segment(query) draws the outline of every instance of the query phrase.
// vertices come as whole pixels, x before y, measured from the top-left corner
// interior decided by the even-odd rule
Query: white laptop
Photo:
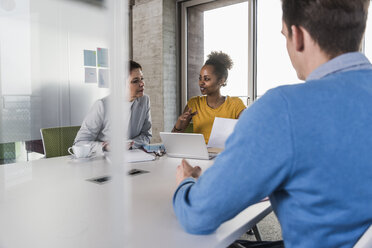
[[[175,157],[197,159],[206,159],[206,160],[214,158],[217,155],[214,153],[210,153],[209,155],[205,142],[203,134],[189,133],[178,133],[164,132],[160,132],[160,136],[165,147],[167,155],[171,157]]]

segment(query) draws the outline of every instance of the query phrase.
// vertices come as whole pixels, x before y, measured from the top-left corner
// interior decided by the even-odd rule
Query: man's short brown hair
[[[283,20],[287,27],[290,38],[292,34],[291,29],[291,25],[300,26],[306,29],[314,40],[319,45],[322,50],[332,57],[348,52],[359,51],[361,42],[365,30],[369,4],[370,0],[282,0]]]

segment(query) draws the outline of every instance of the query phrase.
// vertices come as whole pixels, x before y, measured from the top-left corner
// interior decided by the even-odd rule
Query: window
[[[204,61],[207,61],[207,56],[212,51],[222,51],[228,54],[231,58],[234,64],[232,69],[229,71],[229,75],[226,86],[222,88],[221,92],[223,95],[238,96],[246,103],[248,95],[248,2],[241,3],[203,12],[204,13]],[[221,18],[222,15],[225,18]]]
[[[233,68],[229,71],[229,75],[226,87],[222,88],[221,92],[223,95],[238,96],[242,98],[243,102],[247,103],[248,93],[248,11],[248,1],[243,0],[209,1],[195,0],[182,3],[181,26],[183,29],[181,33],[181,58],[181,75],[183,83],[182,94],[182,106],[185,106],[188,99],[201,94],[198,84],[198,79],[200,70],[211,51],[221,51],[228,54],[234,62]]]
[[[229,73],[227,86],[222,89],[222,94],[241,97],[246,104],[249,97],[254,100],[263,95],[266,91],[279,85],[300,83],[295,70],[292,65],[286,49],[286,38],[281,34],[282,24],[282,17],[281,2],[276,0],[259,1],[255,0],[242,1],[236,0],[222,0],[218,1],[200,0],[192,0],[181,4],[181,35],[181,57],[182,105],[184,106],[189,98],[200,94],[197,80],[200,69],[209,53],[214,50],[225,52],[230,55],[234,63],[234,67]]]
[[[266,0],[264,1],[258,1],[257,12],[257,97],[261,96],[269,89],[285,84],[291,84],[301,82],[298,78],[287,53],[285,37],[281,34],[282,24],[282,18],[281,1],[273,0]]]
[[[370,16],[369,16],[367,20],[367,24],[365,34],[364,46],[364,50],[365,54],[370,61],[372,61],[372,20]],[[371,14],[372,8],[372,2],[369,7],[369,15]]]

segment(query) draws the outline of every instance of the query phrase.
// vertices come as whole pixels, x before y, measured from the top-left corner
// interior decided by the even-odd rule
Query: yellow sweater
[[[192,109],[193,113],[195,111],[199,112],[192,118],[193,122],[193,133],[203,133],[206,144],[208,143],[211,131],[215,117],[237,119],[241,113],[246,107],[241,99],[237,97],[231,97],[227,96],[224,103],[216,109],[211,108],[207,104],[206,96],[197,96],[192,98],[188,101],[187,106]]]

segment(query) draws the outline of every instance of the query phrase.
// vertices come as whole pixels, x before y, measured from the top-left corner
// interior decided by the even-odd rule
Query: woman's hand
[[[102,150],[105,151],[109,152],[110,150],[110,146],[108,141],[106,141],[102,143]]]
[[[182,131],[187,128],[193,116],[197,114],[197,111],[193,112],[192,113],[192,109],[188,108],[187,107],[187,111],[186,109],[183,114],[179,116],[175,126],[174,127],[174,131]]]

